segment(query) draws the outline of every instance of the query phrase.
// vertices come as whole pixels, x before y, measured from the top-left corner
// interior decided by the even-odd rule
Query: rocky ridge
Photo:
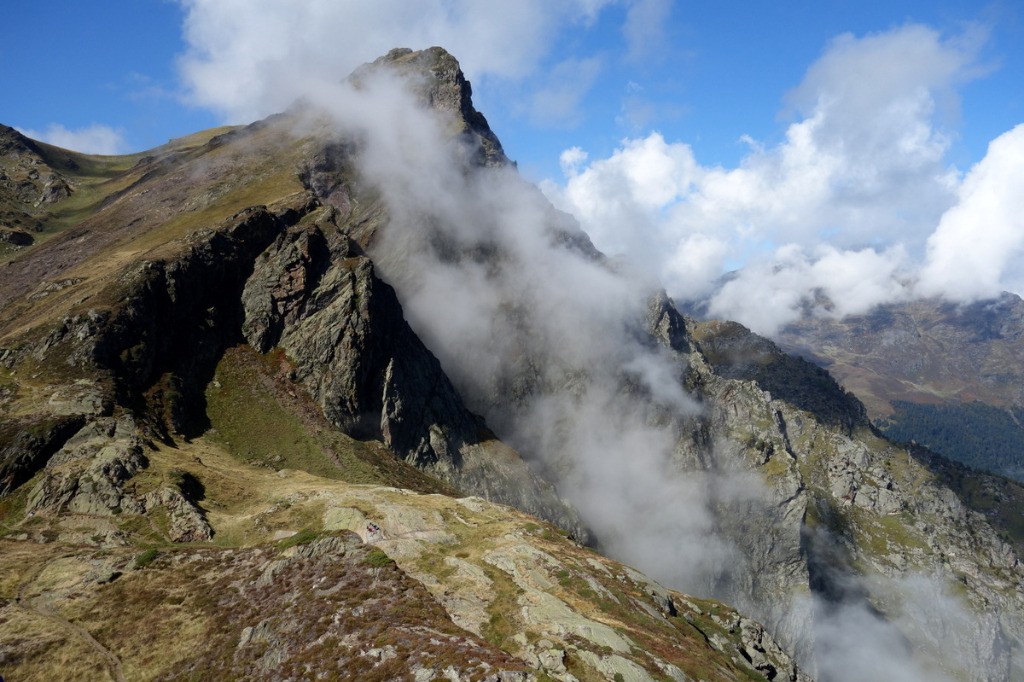
[[[863,602],[880,614],[894,613],[894,582],[926,574],[945,590],[960,593],[978,629],[947,635],[940,645],[953,653],[946,659],[961,668],[944,672],[969,679],[1014,679],[1020,664],[1012,651],[1023,635],[1020,615],[1024,610],[1019,554],[1022,538],[1003,515],[1017,498],[998,477],[969,476],[984,494],[970,495],[954,464],[925,451],[897,446],[878,436],[867,421],[863,408],[835,383],[811,405],[771,392],[777,378],[763,379],[763,367],[783,354],[771,343],[742,330],[740,347],[759,346],[766,356],[720,374],[707,357],[719,357],[721,344],[733,345],[737,326],[688,321],[698,353],[690,355],[691,381],[711,406],[710,420],[716,433],[729,434],[739,457],[764,475],[771,487],[767,533],[744,524],[734,538],[748,546],[745,555],[758,559],[751,582],[730,595],[734,603],[746,605],[767,623],[777,623],[757,602],[758,593],[809,590],[831,603]],[[781,362],[793,380],[801,373],[819,377],[818,367],[788,358]],[[797,613],[788,613],[773,631],[786,642],[793,627],[803,627]],[[851,594],[850,576],[865,576]],[[814,641],[807,631],[797,641]],[[923,623],[939,624],[919,614]],[[847,405],[845,414],[835,406]]]
[[[327,480],[300,472],[248,466],[203,438],[179,447],[135,442],[124,420],[76,436],[59,461],[79,461],[88,448],[141,452],[148,466],[129,479],[115,483],[120,513],[109,512],[114,495],[81,491],[67,506],[37,505],[39,486],[18,496],[34,509],[7,530],[0,559],[0,660],[11,675],[45,677],[69,660],[76,661],[61,672],[65,679],[172,679],[193,674],[292,680],[333,670],[347,680],[446,679],[520,680],[653,679],[693,680],[806,679],[760,626],[721,604],[668,591],[641,574],[572,543],[552,525],[479,498],[458,498]],[[219,543],[195,543],[196,538],[171,538],[175,521],[133,503],[167,489],[168,479],[195,493],[188,481],[203,481],[203,495],[195,495]],[[138,549],[139,521],[167,537],[152,550]]]
[[[443,479],[462,494],[479,494],[553,520],[580,540],[587,535],[574,511],[474,414],[431,351],[405,321],[399,293],[381,278],[370,255],[389,219],[379,196],[353,176],[351,140],[294,139],[288,115],[141,158],[108,186],[96,218],[9,262],[2,316],[0,511],[12,558],[43,548],[31,571],[7,563],[4,619],[29,636],[4,641],[6,659],[30,671],[44,665],[42,652],[92,650],[96,669],[117,680],[133,659],[143,677],[184,674],[181,659],[152,661],[130,634],[86,613],[114,591],[178,614],[196,609],[210,617],[189,642],[219,632],[199,657],[205,668],[300,677],[313,645],[341,652],[346,665],[364,665],[368,675],[437,676],[504,679],[804,679],[782,647],[810,656],[816,615],[802,596],[868,604],[882,617],[899,615],[885,584],[851,593],[845,586],[930,572],[962,591],[962,602],[984,616],[978,631],[916,646],[954,650],[960,679],[1012,679],[1020,670],[1013,643],[1024,641],[1017,539],[1001,534],[1013,519],[1006,491],[993,489],[986,509],[963,491],[990,481],[968,477],[957,487],[942,463],[889,444],[872,433],[860,404],[823,373],[735,325],[689,321],[663,294],[651,301],[642,343],[661,343],[673,356],[683,384],[703,407],[698,414],[651,413],[675,430],[678,465],[693,472],[740,469],[760,475],[770,492],[746,508],[718,509],[717,523],[742,551],[742,569],[725,577],[716,590],[767,624],[767,630],[722,604],[686,597],[564,539],[554,527],[476,498],[422,496],[390,489],[352,487],[292,471],[257,469],[238,461],[243,452],[214,442],[208,399],[231,349],[244,343],[278,362],[285,377],[281,410],[307,399],[362,457],[374,449]],[[380,632],[358,624],[354,638],[330,625],[319,642],[298,641],[287,623],[249,612],[227,630],[213,624],[252,605],[252,584],[281,587],[280,602],[363,617],[360,604],[335,605],[336,564],[391,568],[401,573],[361,575],[387,595],[411,589],[414,603],[428,602],[403,575],[417,580],[441,606],[427,615],[430,646],[458,650],[415,658],[427,630],[410,620],[400,643],[360,639]],[[467,84],[450,56],[436,49],[420,53],[397,50],[383,60],[420,75],[427,65],[426,101],[463,118],[455,133],[480,153],[468,156],[475,169],[506,163],[482,117],[474,117]],[[592,260],[600,257],[587,241],[553,216],[552,239]],[[81,564],[58,590],[38,577],[60,569],[61,548],[77,545]],[[492,396],[497,404],[550,388],[524,373]],[[139,572],[124,570],[141,562],[146,544],[165,554]],[[182,578],[171,591],[152,590],[151,578]],[[221,601],[204,603],[196,588],[212,584]],[[224,179],[214,171],[247,167],[250,177]],[[470,256],[494,264],[501,255],[482,248]],[[40,314],[33,297],[45,290],[49,310]],[[274,150],[286,160],[284,172],[269,166]],[[347,530],[382,552],[356,545]]]
[[[0,126],[0,209],[0,242],[15,246],[29,246],[35,242],[34,233],[41,231],[48,206],[66,199],[73,192],[73,187],[66,176],[49,164],[44,157],[45,153],[38,144],[8,126]]]

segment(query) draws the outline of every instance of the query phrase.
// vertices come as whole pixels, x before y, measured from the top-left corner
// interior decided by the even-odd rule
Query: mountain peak
[[[491,129],[485,117],[473,105],[471,83],[465,76],[457,59],[442,47],[434,46],[423,50],[415,51],[409,48],[394,48],[385,55],[356,69],[349,79],[358,85],[372,74],[388,69],[411,83],[413,92],[422,105],[453,116],[462,123],[462,134],[479,147],[481,152],[478,161],[487,166],[498,166],[510,163],[497,137]]]

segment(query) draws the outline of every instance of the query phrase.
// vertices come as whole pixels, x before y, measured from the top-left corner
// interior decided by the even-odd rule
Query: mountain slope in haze
[[[466,407],[435,359],[406,324],[393,290],[379,278],[364,250],[384,223],[381,201],[351,181],[353,141],[325,139],[287,115],[241,129],[200,134],[135,157],[110,160],[108,175],[67,175],[70,186],[93,185],[78,223],[43,222],[46,239],[14,252],[2,266],[0,478],[0,519],[3,525],[0,665],[15,678],[154,679],[215,675],[287,680],[331,671],[343,679],[766,679],[805,679],[762,627],[723,605],[667,591],[643,575],[578,547],[563,535],[586,536],[575,513]],[[470,94],[455,60],[442,51],[392,53],[388,59],[440,68],[436,87],[425,90],[431,103]],[[562,523],[565,531],[482,499],[440,496],[473,492],[513,503]],[[503,162],[499,148],[483,138],[472,164]],[[477,114],[453,133],[472,142],[484,123]],[[61,151],[83,169],[92,158]]]
[[[1013,679],[1024,670],[1021,487],[958,468],[926,451],[896,447],[872,431],[863,406],[825,373],[733,323],[690,321],[661,293],[628,287],[575,225],[517,177],[479,112],[454,57],[437,49],[397,50],[356,73],[360,126],[302,107],[247,127],[201,134],[67,179],[81,201],[77,220],[42,224],[47,239],[14,251],[0,269],[0,516],[4,529],[4,664],[44,676],[52,662],[81,657],[111,679],[176,677],[207,670],[290,679],[307,675],[302,661],[380,679],[429,675],[460,679],[806,679],[783,648],[835,680],[925,674],[956,679]],[[370,106],[380,83],[374,73],[397,74],[413,93],[409,116],[442,136],[417,138]],[[638,563],[665,583],[698,585],[702,599],[682,595],[571,541],[525,511],[621,560]],[[108,615],[112,603],[131,603],[128,620]],[[451,284],[442,308],[431,297],[439,284]],[[724,597],[756,621],[707,597]],[[185,614],[202,614],[182,635]],[[61,152],[86,169],[89,157]]]
[[[866,314],[836,320],[809,316],[784,328],[779,337],[783,347],[806,356],[825,367],[866,403],[873,420],[886,433],[899,440],[915,441],[969,465],[1020,480],[1024,472],[1024,435],[1019,413],[1024,401],[1024,301],[1008,292],[999,298],[960,305],[933,299],[883,305]]]

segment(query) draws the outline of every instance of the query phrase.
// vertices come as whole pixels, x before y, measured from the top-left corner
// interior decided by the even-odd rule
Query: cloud
[[[956,300],[968,300],[996,296],[1007,288],[1018,293],[1024,292],[1024,271],[1020,265],[1024,242],[1024,123],[992,141],[984,158],[971,169],[958,190],[958,202],[943,215],[936,230],[928,239],[926,261],[920,276],[919,291],[925,295],[940,295]]]
[[[191,103],[217,111],[229,122],[243,122],[278,112],[323,82],[338,82],[358,66],[396,47],[424,48],[439,44],[460,58],[469,78],[491,77],[517,80],[534,73],[550,54],[560,30],[573,25],[591,25],[611,0],[522,0],[506,3],[486,3],[473,0],[426,0],[412,4],[403,0],[380,0],[370,3],[353,0],[308,0],[300,3],[277,0],[180,0],[186,11],[184,35],[188,48],[180,61],[180,70]]]
[[[682,144],[668,144],[660,134],[653,133],[646,138],[629,140],[609,158],[593,161],[583,168],[587,155],[582,149],[575,148],[564,153],[561,158],[563,169],[567,171],[568,182],[563,189],[549,182],[542,185],[543,189],[577,217],[596,244],[611,254],[627,253],[637,262],[658,262],[665,247],[675,250],[676,241],[688,235],[667,219],[667,210],[692,191],[705,172],[697,163],[689,146]]]
[[[841,577],[851,582],[851,594],[884,594],[889,622],[859,603],[826,603],[812,596],[753,588],[758,555],[746,555],[730,535],[730,520],[743,519],[742,533],[775,530],[780,507],[758,474],[738,469],[727,442],[696,446],[692,420],[702,410],[683,389],[679,359],[642,341],[637,332],[653,283],[564,247],[574,228],[510,168],[465,168],[465,150],[444,141],[444,122],[414,107],[395,83],[383,78],[357,93],[340,88],[336,97],[321,97],[342,130],[361,138],[360,172],[382,195],[390,219],[369,248],[379,274],[397,290],[408,322],[437,356],[472,411],[483,414],[497,434],[534,462],[579,510],[607,554],[632,564],[669,585],[697,594],[724,597],[760,617],[789,627],[790,645],[815,652],[824,678],[844,682],[867,679],[944,680],[944,668],[975,659],[972,646],[983,652],[999,620],[991,617],[979,631],[974,616],[944,589],[943,580]],[[565,151],[560,159],[569,177],[581,177],[598,163],[606,170],[576,188],[607,200],[599,210],[653,211],[676,195],[695,192],[703,177],[688,148],[653,137],[628,146],[616,158],[591,163],[578,147]],[[905,258],[900,251],[822,249],[809,255],[792,246],[778,255],[789,265],[777,274],[812,280],[826,291],[852,292],[851,299],[870,301],[892,295],[871,282],[894,280]],[[865,283],[857,275],[874,270],[879,274]],[[748,294],[755,303],[765,293]]]
[[[789,323],[795,321],[816,303],[813,314],[841,317],[864,312],[881,303],[899,301],[910,297],[913,291],[908,282],[907,257],[903,248],[897,245],[882,251],[872,249],[842,250],[826,245],[818,246],[811,254],[793,244],[775,250],[768,258],[755,261],[741,270],[715,291],[708,301],[708,312],[713,317],[739,320],[759,333],[770,336]]]
[[[908,295],[927,248],[931,262],[940,263],[943,241],[930,237],[942,220],[948,241],[955,241],[955,216],[944,213],[967,202],[969,187],[980,186],[968,210],[973,214],[988,211],[1001,215],[990,244],[1013,244],[1013,201],[981,200],[987,191],[1006,191],[1014,175],[997,188],[995,167],[1007,168],[1016,144],[1012,139],[992,148],[1000,159],[978,165],[972,177],[993,166],[986,179],[965,179],[947,160],[959,106],[957,88],[988,71],[977,56],[986,36],[976,28],[950,38],[922,25],[908,25],[859,38],[846,34],[834,39],[786,98],[793,120],[779,145],[767,146],[744,136],[751,149],[735,168],[701,165],[688,144],[667,141],[657,132],[624,141],[610,157],[573,165],[562,184],[544,183],[544,190],[557,205],[577,216],[600,248],[655,268],[673,296],[681,300],[705,298],[722,285],[718,279],[726,270],[748,268],[719,291],[712,306],[716,314],[737,319],[764,333],[773,333],[781,323],[798,315],[819,288],[829,292],[834,307],[818,311],[822,314],[847,314]],[[1005,276],[996,283],[989,277],[962,276],[989,292],[1007,284]],[[965,297],[968,288],[929,284],[921,290]],[[970,272],[991,254],[978,247]],[[1009,270],[1014,260],[996,259]]]
[[[108,126],[100,124],[94,124],[74,130],[69,129],[60,124],[52,123],[43,131],[38,131],[18,128],[21,133],[33,139],[49,143],[59,147],[88,154],[109,155],[123,154],[127,151],[125,140],[120,132]]]
[[[311,102],[331,113],[338,130],[361,140],[360,175],[378,189],[387,206],[389,221],[370,249],[379,274],[397,290],[407,320],[437,357],[473,411],[485,415],[488,425],[550,475],[562,494],[579,508],[607,552],[639,564],[676,584],[707,591],[721,573],[740,570],[734,545],[714,533],[717,509],[736,500],[756,499],[765,492],[755,479],[740,485],[695,473],[681,477],[678,445],[684,422],[700,409],[680,384],[677,359],[644,341],[639,331],[656,284],[609,267],[565,246],[566,237],[582,238],[577,227],[510,168],[466,169],[465,151],[445,138],[446,122],[417,108],[394,80],[382,76],[366,81],[358,92],[340,85],[310,93]],[[567,167],[586,162],[582,155],[570,151],[563,155]]]
[[[668,23],[673,4],[673,0],[635,0],[628,9],[626,20],[622,28],[627,47],[627,60],[637,62],[645,60],[658,59],[666,45],[665,27]]]
[[[546,127],[572,128],[582,120],[581,102],[593,86],[602,69],[602,61],[598,56],[582,59],[570,58],[554,66],[546,78],[546,82],[529,96],[529,117],[537,127]]]
[[[592,22],[603,2],[563,3],[557,12],[540,3],[417,3],[247,3],[191,0],[188,4],[191,51],[182,64],[197,102],[237,117],[277,111],[300,95],[331,117],[339,133],[359,140],[358,173],[378,190],[389,219],[370,248],[377,272],[397,290],[408,322],[440,361],[473,411],[484,415],[491,428],[540,466],[583,513],[609,553],[635,563],[673,585],[709,595],[715,583],[745,583],[751,570],[719,524],[724,508],[746,508],[750,519],[770,518],[771,502],[759,477],[700,469],[690,419],[701,410],[682,389],[678,360],[644,342],[638,330],[659,274],[686,292],[708,287],[736,247],[766,258],[783,311],[800,303],[784,294],[803,285],[857,291],[839,306],[861,305],[891,294],[885,284],[897,278],[907,256],[899,249],[864,248],[873,211],[854,200],[858,195],[883,197],[895,207],[906,198],[893,188],[938,194],[944,204],[921,211],[937,219],[943,208],[956,202],[957,177],[941,164],[948,139],[932,125],[934,99],[928,86],[888,109],[866,112],[891,126],[890,142],[906,141],[905,155],[876,142],[888,157],[880,178],[871,177],[863,152],[844,148],[841,130],[867,124],[844,119],[830,91],[790,128],[785,142],[772,150],[756,146],[737,169],[704,167],[686,144],[670,143],[657,134],[625,142],[610,158],[593,160],[577,147],[562,154],[567,186],[547,188],[560,202],[577,210],[595,237],[657,265],[652,271],[616,267],[583,257],[565,244],[584,237],[510,168],[466,168],[468,150],[446,139],[447,122],[419,108],[393,77],[366,78],[357,92],[340,81],[348,69],[407,39],[410,45],[444,42],[480,74],[514,78],[538,66],[560,22]],[[837,619],[834,645],[855,658],[886,651],[894,629],[864,643],[841,638],[852,618]],[[507,12],[507,35],[465,33],[475,22],[496,23],[495,12]],[[818,248],[822,233],[841,228],[856,217],[844,247]],[[906,41],[940,41],[934,34],[909,31]],[[923,125],[907,137],[897,120]],[[849,170],[865,170],[844,185]],[[868,270],[877,273],[865,282],[857,277]],[[777,594],[751,596],[777,602]],[[854,49],[844,59],[862,59]]]

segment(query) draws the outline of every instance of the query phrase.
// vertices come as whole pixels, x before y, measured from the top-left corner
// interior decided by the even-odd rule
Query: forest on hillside
[[[922,404],[903,401],[893,401],[895,412],[890,418],[876,421],[876,426],[886,437],[898,442],[915,442],[947,457],[976,469],[993,473],[1024,482],[1024,428],[1020,425],[1024,416],[1024,409],[1018,406],[1011,409],[998,408],[981,402],[935,404]]]

